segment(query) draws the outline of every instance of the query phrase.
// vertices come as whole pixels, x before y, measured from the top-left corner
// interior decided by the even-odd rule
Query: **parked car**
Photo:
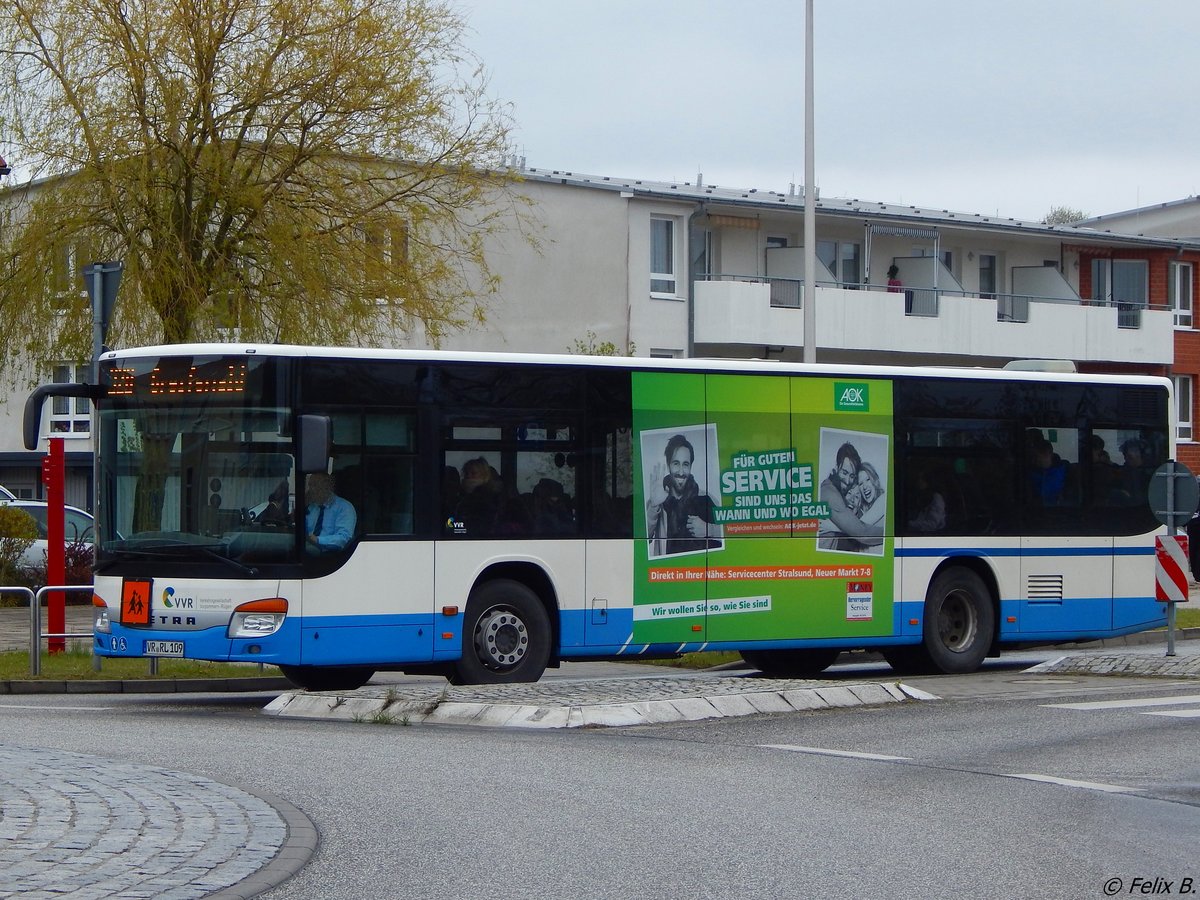
[[[0,485],[0,501],[9,500],[13,500],[17,499],[9,490],[2,485]]]
[[[22,556],[22,564],[28,566],[40,566],[46,563],[48,528],[47,524],[48,504],[43,501],[8,499],[0,499],[0,504],[21,509],[34,519],[38,532],[38,537]],[[77,542],[90,543],[94,540],[94,523],[93,516],[84,510],[71,506],[65,506],[65,539],[68,544]]]

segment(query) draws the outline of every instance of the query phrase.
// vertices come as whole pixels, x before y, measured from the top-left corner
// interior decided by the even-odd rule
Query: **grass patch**
[[[1186,609],[1176,609],[1176,628],[1185,628],[1200,627],[1200,609],[1192,608]]]
[[[741,655],[737,652],[725,651],[701,651],[703,652],[688,653],[676,658],[639,660],[629,659],[628,661],[643,662],[647,664],[669,667],[692,669],[704,669],[737,661],[741,659]]]
[[[256,664],[223,663],[184,659],[159,659],[157,676],[149,676],[149,662],[146,658],[132,659],[103,658],[100,672],[93,671],[91,650],[70,649],[66,652],[57,654],[43,653],[41,657],[41,673],[35,677],[30,675],[29,653],[25,651],[0,652],[0,681],[19,680],[101,680],[136,679],[219,678],[279,676],[281,672],[274,666],[262,666],[262,672]]]

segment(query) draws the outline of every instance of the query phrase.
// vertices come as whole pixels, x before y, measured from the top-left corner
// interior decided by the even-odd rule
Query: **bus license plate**
[[[144,655],[149,656],[183,657],[184,653],[184,642],[177,641],[145,640],[144,645]]]

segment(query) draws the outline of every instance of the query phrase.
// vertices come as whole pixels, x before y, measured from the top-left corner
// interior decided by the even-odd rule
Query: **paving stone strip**
[[[298,870],[316,848],[316,832],[309,819],[288,803],[279,808],[262,797],[229,785],[184,772],[128,764],[86,755],[0,744],[0,897],[45,898],[149,898],[250,897],[281,882]]]
[[[1139,677],[1200,678],[1200,655],[1161,657],[1122,655],[1107,655],[1103,656],[1066,656],[1037,665],[1026,671],[1039,674],[1112,675]]]
[[[837,683],[761,678],[709,676],[594,680],[574,682],[556,679],[530,684],[458,687],[430,685],[367,687],[351,692],[288,692],[265,707],[267,714],[289,717],[338,719],[386,724],[464,724],[507,727],[550,728],[652,724],[767,713],[903,702],[936,697],[898,683]]]

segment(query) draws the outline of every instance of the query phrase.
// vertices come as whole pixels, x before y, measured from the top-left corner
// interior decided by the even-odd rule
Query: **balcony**
[[[817,350],[874,351],[952,357],[955,362],[968,365],[972,359],[1050,358],[1102,363],[1170,364],[1173,359],[1173,313],[1167,309],[1134,307],[1124,304],[1106,306],[1070,298],[1005,294],[988,297],[955,291],[913,287],[906,293],[891,293],[882,288],[853,289],[817,285]],[[800,347],[804,346],[803,287],[796,280],[713,275],[714,279],[695,283],[695,343],[704,344]]]

